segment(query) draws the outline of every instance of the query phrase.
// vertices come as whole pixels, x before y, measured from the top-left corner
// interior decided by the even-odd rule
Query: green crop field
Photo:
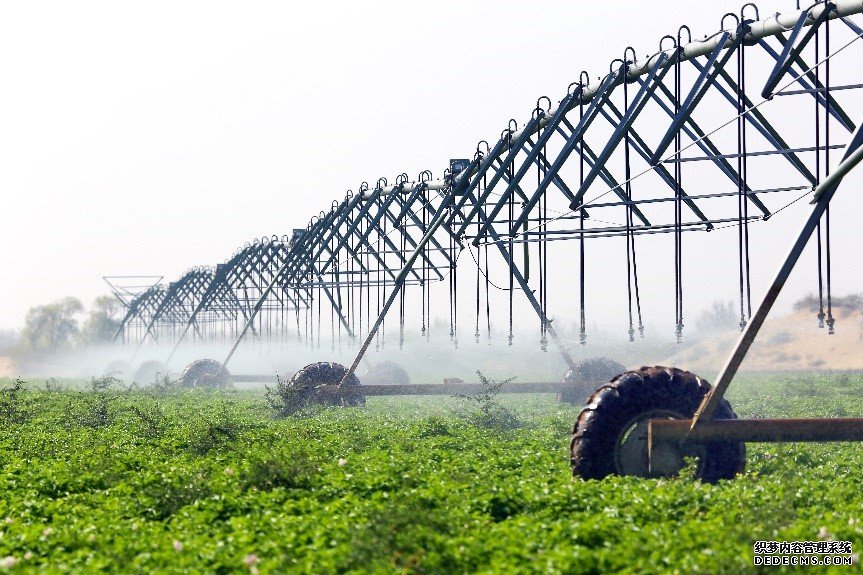
[[[863,444],[749,445],[747,473],[735,481],[710,485],[684,478],[657,480],[621,478],[585,482],[571,477],[568,459],[569,434],[578,408],[557,403],[552,396],[499,396],[492,407],[458,398],[376,398],[361,408],[320,408],[283,418],[275,417],[262,392],[177,391],[163,386],[139,391],[65,386],[31,380],[18,392],[5,380],[0,407],[0,571],[54,573],[547,573],[738,573],[752,569],[753,540],[849,540],[858,552],[863,546]],[[729,400],[743,417],[820,416],[863,416],[863,376],[857,374],[746,376],[732,386]],[[856,567],[833,567],[836,573],[856,572]],[[808,566],[801,572],[825,572]]]

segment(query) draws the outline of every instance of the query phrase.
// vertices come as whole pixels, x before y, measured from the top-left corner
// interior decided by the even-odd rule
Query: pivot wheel
[[[169,375],[170,373],[166,365],[160,361],[154,360],[148,360],[141,363],[135,371],[132,377],[132,381],[140,385],[149,385],[157,382],[158,379]]]
[[[678,369],[657,366],[641,368],[615,377],[610,383],[599,388],[591,397],[575,423],[571,445],[571,462],[574,475],[587,479],[600,479],[609,475],[626,475],[644,477],[676,476],[690,457],[698,459],[694,475],[707,483],[732,478],[745,467],[745,445],[737,442],[717,441],[683,449],[679,446],[668,444],[658,444],[649,461],[648,455],[647,432],[649,419],[691,419],[711,385],[692,373]],[[729,403],[723,399],[713,418],[718,419],[737,419]]]
[[[194,361],[185,368],[180,378],[181,384],[185,387],[225,388],[229,386],[230,380],[230,373],[222,366],[221,362],[211,359],[200,359]]]
[[[626,367],[611,359],[603,357],[593,357],[581,361],[572,369],[568,370],[562,379],[562,383],[566,385],[558,395],[558,401],[575,405],[584,405],[586,401],[600,384],[610,381],[616,376],[626,371]]]
[[[111,376],[123,380],[129,377],[132,373],[132,367],[129,362],[122,360],[116,360],[109,363],[105,368],[103,372],[103,376]]]
[[[306,366],[294,374],[288,385],[296,394],[299,400],[304,404],[315,403],[327,405],[346,406],[359,406],[365,404],[365,397],[361,393],[359,380],[354,373],[344,385],[339,385],[349,370],[342,365],[332,362],[318,362]]]
[[[404,368],[395,362],[389,361],[383,361],[372,366],[364,373],[363,378],[366,383],[390,385],[408,385],[411,383],[410,376]]]

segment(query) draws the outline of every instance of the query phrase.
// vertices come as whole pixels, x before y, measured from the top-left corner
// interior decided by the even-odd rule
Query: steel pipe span
[[[790,30],[805,11],[810,15],[805,23],[806,27],[817,21],[825,9],[825,5],[820,3],[808,8],[782,14],[777,13],[767,18],[750,23],[745,41],[752,42]],[[729,34],[729,42],[737,38],[737,29],[732,30],[721,30],[713,35],[700,40],[693,40],[683,46],[681,60],[685,61],[709,54],[718,46],[724,31]],[[664,56],[664,62],[660,64],[661,68],[673,65],[676,48],[659,51],[642,62],[629,63],[627,69],[627,78],[632,79],[648,74],[656,63]],[[828,14],[827,19],[833,19],[863,13],[863,0],[836,0],[833,4],[837,8]],[[597,93],[608,74],[599,80],[588,85],[583,89],[578,99],[570,101],[567,111],[591,100]],[[560,104],[547,112],[530,132],[532,134],[538,133],[559,110]],[[380,188],[381,192],[387,194],[410,189],[421,183],[413,181],[399,186],[393,185]],[[448,184],[443,178],[424,182],[428,189],[438,191],[446,189]],[[475,170],[461,173],[455,180],[459,183],[470,177]],[[512,139],[516,140],[524,134],[522,130],[513,131]],[[370,197],[374,189],[363,193],[364,198]]]
[[[381,384],[373,383],[363,383],[357,388],[362,395],[371,396],[432,395],[473,395],[484,391],[487,387],[479,383],[449,383],[427,384]],[[533,394],[558,393],[572,388],[573,384],[557,382],[509,382],[502,385],[499,393],[506,394]],[[234,383],[264,383],[272,381],[276,376],[270,375],[232,375],[230,380]],[[578,384],[586,388],[592,387],[597,388],[607,382],[603,381],[583,382]]]

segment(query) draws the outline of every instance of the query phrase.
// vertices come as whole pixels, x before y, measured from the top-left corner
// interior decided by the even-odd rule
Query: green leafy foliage
[[[276,384],[272,387],[266,385],[264,396],[269,407],[279,417],[288,417],[309,406],[309,401],[311,390],[307,388],[299,386],[292,386],[289,380],[283,378],[277,374],[276,379]]]
[[[686,479],[645,480],[618,476],[598,482],[571,478],[568,460],[569,431],[579,408],[555,402],[551,395],[511,396],[489,392],[489,398],[524,424],[516,428],[478,425],[463,414],[466,405],[475,413],[486,402],[453,398],[372,398],[363,409],[322,408],[301,417],[274,418],[262,392],[175,390],[165,396],[110,387],[97,392],[68,389],[49,392],[21,385],[17,397],[29,417],[4,427],[0,442],[0,558],[14,557],[13,572],[34,573],[525,573],[738,573],[751,571],[754,540],[850,540],[858,551],[863,545],[863,492],[860,488],[863,445],[851,443],[778,445],[750,444],[747,474],[738,480],[709,485]],[[736,381],[730,399],[742,417],[863,416],[863,376],[849,373],[824,376],[791,374]]]
[[[0,389],[0,425],[19,424],[28,420],[31,414],[29,409],[24,400],[23,396],[25,392],[24,382],[20,379],[16,379],[13,383]]]
[[[473,395],[457,395],[456,397],[465,401],[470,407],[465,415],[469,422],[478,427],[501,431],[516,429],[522,426],[522,423],[514,412],[499,402],[497,398],[503,385],[512,381],[513,378],[501,381],[490,380],[477,370],[482,389]]]
[[[225,403],[220,403],[217,408],[210,413],[202,414],[192,423],[189,436],[189,447],[192,452],[198,455],[205,455],[214,449],[227,449],[237,438],[246,426],[234,416]]]

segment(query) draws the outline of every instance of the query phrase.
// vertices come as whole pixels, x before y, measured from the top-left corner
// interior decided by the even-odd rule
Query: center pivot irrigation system
[[[656,53],[641,60],[630,47],[595,81],[584,71],[555,107],[547,96],[540,98],[523,126],[512,120],[494,143],[480,142],[469,158],[453,160],[440,180],[427,171],[412,179],[406,174],[360,186],[288,236],[271,236],[246,245],[222,265],[191,270],[176,282],[138,287],[116,336],[139,350],[148,342],[173,343],[172,357],[183,341],[223,341],[231,347],[225,359],[209,367],[223,372],[243,340],[270,342],[298,339],[313,347],[358,346],[352,365],[312,364],[294,375],[291,386],[321,391],[304,397],[332,398],[358,382],[354,373],[371,345],[385,346],[385,320],[397,305],[399,346],[405,343],[406,317],[419,319],[421,336],[430,337],[432,299],[449,303],[449,337],[458,345],[458,298],[466,280],[475,296],[473,336],[491,338],[491,307],[502,302],[508,312],[508,344],[513,342],[513,317],[525,303],[537,316],[542,350],[551,342],[572,370],[579,368],[554,328],[549,311],[550,249],[558,250],[578,273],[570,291],[578,294],[580,343],[587,341],[585,285],[586,267],[587,239],[618,237],[625,259],[629,340],[644,333],[637,248],[657,234],[673,234],[673,275],[663,274],[657,279],[674,297],[676,337],[684,331],[684,233],[731,229],[721,237],[735,236],[741,336],[713,387],[689,372],[656,366],[625,373],[598,387],[575,423],[571,452],[574,473],[592,479],[614,473],[648,476],[678,473],[687,455],[699,458],[698,476],[708,481],[731,477],[743,467],[746,441],[826,441],[863,439],[863,419],[737,420],[724,395],[771,307],[813,234],[817,243],[818,322],[832,334],[830,203],[843,177],[863,159],[861,47],[863,0],[837,0],[764,17],[753,3],[723,17],[717,34],[694,40],[687,26],[661,39]],[[763,299],[753,305],[750,284],[750,228],[805,198],[814,206]],[[522,384],[522,391],[560,391],[550,384]],[[362,385],[368,394],[400,393],[399,389]],[[449,387],[426,385],[420,393],[450,392]],[[459,259],[467,259],[468,279],[458,273]]]

